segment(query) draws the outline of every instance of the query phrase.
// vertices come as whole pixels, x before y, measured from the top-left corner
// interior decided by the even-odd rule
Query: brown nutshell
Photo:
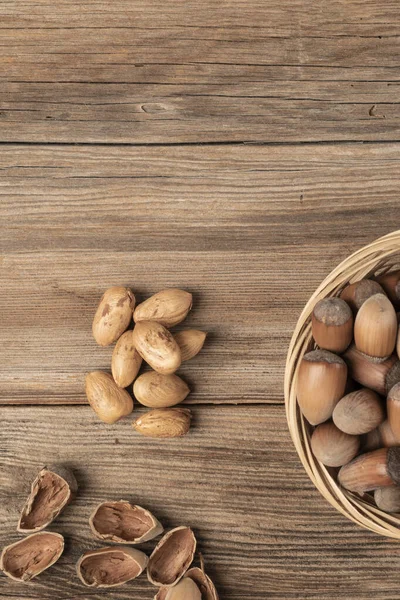
[[[384,293],[383,289],[379,283],[373,280],[364,279],[346,286],[339,296],[347,302],[355,314],[359,310],[365,301],[372,296],[379,293]]]
[[[399,458],[400,448],[394,447],[390,448],[382,448],[359,456],[349,463],[340,469],[338,477],[339,483],[345,488],[351,491],[361,494],[378,488],[391,486],[400,481],[400,462]]]
[[[386,395],[393,385],[400,381],[400,362],[395,354],[384,360],[378,359],[374,359],[365,355],[356,348],[355,345],[351,345],[346,351],[343,356],[349,368],[349,371],[352,378],[365,387],[373,390],[382,395]]]
[[[178,583],[190,566],[193,560],[197,544],[193,531],[188,527],[181,526],[170,531],[160,540],[149,559],[147,570],[148,579],[153,585],[170,587]]]
[[[387,399],[387,409],[388,421],[392,432],[397,442],[400,443],[400,383],[398,383],[394,386],[393,386],[389,392]]]
[[[380,425],[385,420],[385,411],[381,400],[377,393],[367,388],[362,388],[343,397],[336,405],[332,417],[335,424],[341,431],[351,435],[358,435],[367,433]]]
[[[39,531],[48,526],[62,511],[73,499],[77,491],[78,486],[75,478],[72,472],[68,469],[60,465],[56,465],[49,467],[44,467],[39,473],[32,483],[30,493],[22,510],[18,524],[17,531],[24,533],[31,533]]]
[[[360,445],[360,441],[357,436],[349,435],[340,430],[331,422],[319,424],[315,429],[311,438],[311,448],[315,457],[326,466],[335,467],[339,467],[349,462],[357,455]]]
[[[382,510],[386,512],[393,513],[400,513],[400,488],[397,486],[391,486],[393,487],[380,488],[376,489],[374,495],[374,499],[377,506]]]
[[[354,325],[354,334],[355,344],[358,350],[368,356],[380,358],[385,358],[391,355],[395,349],[398,326],[396,313],[392,304],[385,294],[376,294],[364,302],[357,314]]]
[[[377,428],[361,437],[361,446],[362,452],[367,452],[378,449],[384,447],[389,447],[398,445],[398,441],[394,435],[392,431],[389,423],[386,418]]]
[[[312,315],[312,334],[317,345],[321,348],[334,352],[342,353],[348,347],[352,340],[353,334],[353,314],[349,306],[344,300],[334,297],[321,299],[315,306]]]
[[[76,567],[77,573],[79,578],[86,586],[94,588],[109,588],[122,585],[134,579],[140,575],[146,567],[149,558],[142,552],[138,550],[124,546],[114,546],[112,547],[106,547],[86,552],[79,560]]]
[[[124,544],[139,544],[150,540],[160,535],[163,531],[163,527],[150,511],[121,499],[120,501],[116,501],[104,502],[97,506],[90,517],[89,522],[92,531],[97,538],[115,543]]]
[[[395,271],[384,275],[377,278],[377,280],[384,290],[393,304],[396,308],[400,308],[400,271]]]
[[[53,565],[60,557],[64,549],[64,540],[63,536],[57,533],[49,532],[39,532],[30,535],[4,548],[1,555],[0,562],[0,568],[7,576],[16,581],[26,583]]]
[[[344,394],[347,378],[347,367],[342,358],[326,350],[314,350],[304,355],[301,362],[298,372],[297,385],[297,400],[302,412],[305,417],[312,425],[316,425],[325,421],[331,417],[335,405]]]

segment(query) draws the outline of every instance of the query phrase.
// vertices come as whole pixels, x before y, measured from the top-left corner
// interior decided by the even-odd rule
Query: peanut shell
[[[71,471],[60,465],[55,465],[50,467],[44,467],[39,473],[32,483],[30,493],[22,510],[17,529],[20,533],[32,533],[40,531],[49,525],[73,499],[77,491],[78,486],[75,477]]]
[[[115,543],[124,544],[138,544],[151,540],[159,535],[163,532],[163,527],[150,511],[121,499],[120,501],[116,501],[104,502],[98,505],[90,517],[89,522],[92,531],[97,538]]]

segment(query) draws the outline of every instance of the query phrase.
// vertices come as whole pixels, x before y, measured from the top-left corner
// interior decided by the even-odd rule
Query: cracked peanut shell
[[[81,556],[76,566],[78,576],[84,585],[94,588],[107,588],[116,587],[134,579],[140,575],[146,567],[149,558],[142,552],[138,550],[124,546],[112,546],[89,551]]]
[[[114,501],[104,502],[98,505],[90,517],[89,522],[92,531],[97,538],[111,542],[122,544],[138,544],[151,540],[159,535],[163,532],[163,527],[150,511],[121,499],[120,501]]]
[[[49,525],[73,499],[77,491],[78,486],[74,474],[68,469],[60,465],[56,465],[49,467],[44,467],[38,474],[32,483],[30,493],[22,510],[18,524],[17,531],[24,533],[32,533],[40,531]]]
[[[62,535],[53,532],[41,531],[43,532],[34,533],[4,548],[0,558],[0,568],[7,576],[16,581],[26,583],[53,565],[60,557],[64,549],[64,539]]]
[[[172,587],[178,583],[184,575],[192,563],[197,543],[193,531],[188,527],[182,526],[176,528],[165,534],[156,547],[150,557],[147,568],[147,575],[150,582],[156,586]]]

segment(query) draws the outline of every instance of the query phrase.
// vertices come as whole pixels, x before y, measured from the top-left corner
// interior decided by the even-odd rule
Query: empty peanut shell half
[[[31,491],[22,510],[19,522],[16,530],[23,533],[31,533],[39,531],[43,529],[51,523],[71,501],[77,492],[77,482],[72,472],[62,466],[56,465],[49,467],[44,467],[39,473],[31,485]]]
[[[77,564],[77,574],[81,581],[88,587],[104,588],[115,587],[123,584],[137,577],[142,573],[146,566],[149,558],[141,551],[123,546],[115,546],[113,547],[107,547],[89,551],[82,555]]]
[[[19,582],[27,582],[38,575],[51,566],[58,560],[64,549],[64,537],[58,533],[48,532],[35,533],[8,546],[3,549],[0,560],[0,568],[7,576]]]
[[[119,501],[103,502],[93,512],[89,520],[90,526],[94,535],[100,539],[122,544],[136,544],[148,541],[160,535],[163,531],[163,527],[155,517],[147,510],[137,505],[133,505],[126,501],[121,500]]]
[[[186,572],[192,563],[196,547],[196,539],[193,532],[189,527],[182,526],[172,530],[163,536],[151,555],[149,561],[147,571],[148,579],[153,585],[170,587],[176,585]]]

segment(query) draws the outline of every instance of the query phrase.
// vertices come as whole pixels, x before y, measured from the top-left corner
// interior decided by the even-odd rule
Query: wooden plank
[[[109,369],[111,349],[96,347],[91,335],[91,319],[102,290],[113,284],[130,284],[140,299],[167,286],[181,286],[194,292],[195,306],[186,325],[203,328],[211,334],[203,352],[180,370],[193,388],[188,403],[282,403],[282,385],[286,350],[298,315],[309,296],[330,270],[351,252],[395,228],[399,220],[399,145],[369,145],[282,147],[124,148],[4,146],[1,154],[0,217],[1,221],[0,308],[0,403],[84,403],[83,380],[85,372],[96,368]]]
[[[9,142],[194,143],[198,142],[355,141],[399,140],[398,8],[396,2],[379,3],[375,0],[360,2],[323,1],[311,13],[302,0],[286,0],[269,2],[228,0],[218,5],[212,2],[165,3],[157,0],[151,4],[124,0],[109,4],[99,1],[85,3],[63,2],[58,11],[47,0],[40,2],[3,2],[0,7],[0,53],[4,67],[0,75],[0,140]]]
[[[126,498],[152,509],[167,527],[189,523],[195,530],[208,567],[221,592],[221,599],[244,600],[268,598],[285,599],[300,598],[360,600],[373,597],[378,600],[399,599],[397,567],[400,551],[397,544],[368,533],[352,524],[330,507],[313,488],[299,462],[287,433],[283,407],[211,407],[195,408],[195,426],[190,435],[179,440],[158,441],[142,438],[132,431],[129,418],[113,426],[102,425],[87,407],[3,407],[0,440],[2,452],[0,519],[0,537],[2,546],[18,538],[15,532],[18,511],[26,496],[30,479],[42,465],[57,460],[69,465],[76,471],[80,486],[78,498],[51,527],[67,536],[67,550],[56,566],[23,590],[4,577],[0,577],[0,597],[9,600],[19,597],[21,590],[26,600],[110,598],[121,600],[151,599],[153,591],[144,578],[113,592],[86,591],[78,582],[74,573],[74,565],[82,550],[98,546],[89,533],[88,518],[93,507],[102,500]],[[154,544],[147,543],[144,548],[149,552]]]
[[[40,28],[47,29],[62,29],[67,26],[72,29],[80,28],[126,28],[163,30],[170,27],[194,29],[201,28],[206,29],[209,36],[212,29],[217,31],[234,29],[243,35],[249,28],[254,30],[254,35],[262,37],[264,30],[270,35],[279,36],[298,36],[300,26],[310,34],[340,37],[356,34],[362,36],[378,36],[383,30],[388,35],[396,35],[398,31],[398,5],[396,0],[388,0],[383,4],[377,0],[353,0],[347,7],[339,0],[322,0],[313,10],[311,15],[309,6],[302,0],[295,0],[278,2],[274,0],[267,4],[261,0],[226,0],[222,3],[217,4],[211,0],[205,0],[200,4],[193,0],[189,0],[183,4],[178,2],[165,4],[160,0],[153,0],[150,5],[146,0],[138,0],[134,3],[124,0],[116,0],[111,4],[101,0],[88,0],[78,8],[76,2],[65,0],[59,3],[57,11],[52,10],[53,4],[48,0],[37,2],[30,0],[19,0],[17,4],[12,0],[3,0],[0,7],[2,29]],[[163,16],[158,21],[155,16]]]

